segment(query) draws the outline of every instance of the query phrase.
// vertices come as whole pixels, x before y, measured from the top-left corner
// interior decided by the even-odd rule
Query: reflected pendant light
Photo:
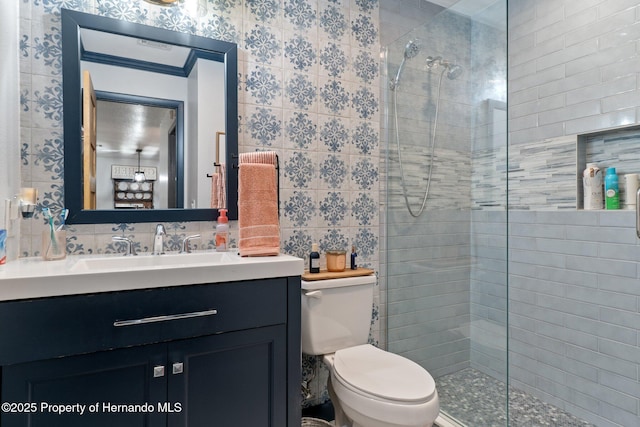
[[[144,0],[148,3],[161,6],[173,6],[179,2],[179,0]]]
[[[134,173],[134,181],[139,182],[145,181],[146,179],[144,172],[141,170],[140,163],[140,157],[142,150],[143,149],[136,149],[136,150],[138,157],[138,165],[137,169]]]

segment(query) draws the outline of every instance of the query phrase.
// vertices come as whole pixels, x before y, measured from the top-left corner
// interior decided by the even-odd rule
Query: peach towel
[[[211,208],[216,209],[226,208],[226,175],[225,164],[218,165],[218,172],[213,173],[211,179]]]
[[[241,256],[271,256],[280,254],[280,238],[277,196],[278,192],[276,177],[275,163],[246,163],[241,153],[238,181],[238,202],[239,252]]]

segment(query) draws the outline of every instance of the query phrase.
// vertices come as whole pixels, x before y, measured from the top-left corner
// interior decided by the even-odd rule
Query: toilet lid
[[[368,344],[339,350],[335,353],[334,364],[334,372],[344,382],[366,393],[388,400],[403,402],[422,402],[430,400],[435,392],[435,382],[429,373],[417,363],[403,357],[377,348]]]

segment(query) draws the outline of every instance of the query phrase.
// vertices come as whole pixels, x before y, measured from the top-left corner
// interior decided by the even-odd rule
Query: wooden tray
[[[351,277],[361,276],[373,274],[374,270],[366,268],[359,267],[355,270],[348,269],[348,268],[341,272],[330,272],[325,270],[321,270],[320,273],[310,273],[306,270],[302,275],[302,280],[311,281],[333,279]]]

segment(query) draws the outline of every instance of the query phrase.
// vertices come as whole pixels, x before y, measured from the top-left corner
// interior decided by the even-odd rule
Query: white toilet
[[[335,411],[335,427],[431,427],[439,412],[439,402],[434,380],[428,372],[416,363],[398,355],[381,350],[367,343],[370,328],[374,288],[376,276],[365,276],[313,281],[302,281],[302,352],[311,355],[324,355],[323,359],[331,374],[327,386]]]

